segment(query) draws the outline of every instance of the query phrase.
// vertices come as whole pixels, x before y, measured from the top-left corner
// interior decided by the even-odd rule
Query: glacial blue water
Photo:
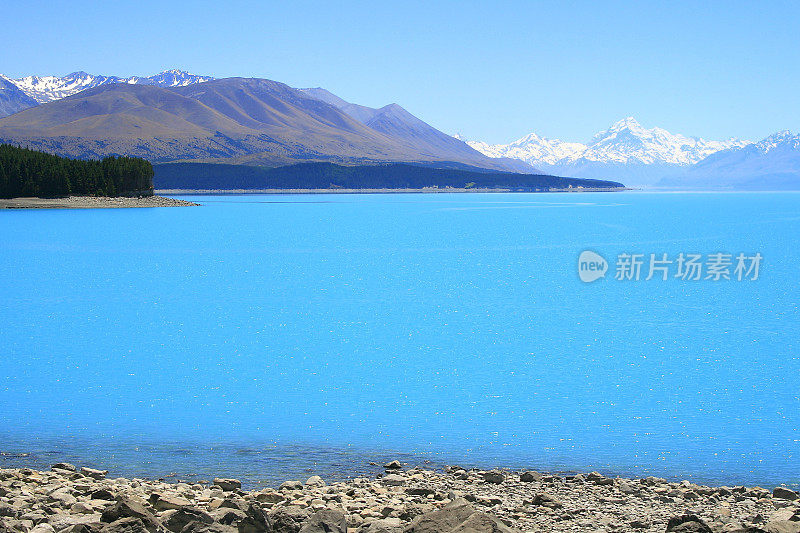
[[[707,483],[796,484],[800,481],[800,268],[800,193],[717,193],[669,194],[629,192],[568,194],[272,195],[189,197],[204,206],[193,208],[0,211],[0,466],[41,466],[64,459],[109,468],[116,475],[238,476],[253,484],[274,482],[314,471],[333,477],[369,471],[368,461],[398,456],[412,462],[452,463],[688,478]],[[675,278],[646,280],[648,254],[762,254],[758,280],[687,281]],[[610,261],[607,277],[588,284],[579,280],[576,259],[588,248]],[[615,262],[620,253],[646,253],[641,280],[614,280]]]

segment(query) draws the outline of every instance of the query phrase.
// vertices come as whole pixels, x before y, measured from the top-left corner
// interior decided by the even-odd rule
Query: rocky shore
[[[231,195],[254,194],[396,194],[422,193],[427,194],[452,193],[463,193],[467,194],[478,193],[559,193],[568,192],[572,193],[587,192],[617,192],[635,189],[625,187],[605,188],[580,187],[568,188],[549,188],[545,190],[529,190],[523,191],[506,188],[466,188],[444,187],[426,187],[424,188],[361,188],[357,189],[341,188],[311,189],[167,189],[155,190],[160,194],[185,195],[199,194],[204,195]]]
[[[172,198],[159,196],[135,197],[104,197],[82,196],[70,196],[65,198],[22,198],[0,199],[0,209],[80,209],[103,208],[131,208],[164,207],[195,206],[200,204]]]
[[[598,531],[800,533],[800,501],[796,492],[780,486],[771,490],[758,487],[710,487],[649,477],[644,479],[609,478],[595,472],[564,477],[533,472],[485,471],[449,467],[443,472],[405,467],[395,461],[385,465],[385,473],[373,479],[361,478],[328,485],[319,477],[285,482],[279,487],[244,492],[238,480],[219,478],[203,483],[170,483],[142,479],[106,478],[108,472],[61,463],[44,472],[21,468],[0,470],[0,533],[267,533],[480,533]]]

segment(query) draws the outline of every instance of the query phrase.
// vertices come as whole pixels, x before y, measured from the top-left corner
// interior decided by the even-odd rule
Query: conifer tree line
[[[136,195],[152,195],[153,187],[153,168],[150,162],[140,158],[128,157],[107,157],[101,160],[79,160],[65,158],[26,148],[0,143],[0,198],[31,197],[62,197],[71,195],[111,196]]]

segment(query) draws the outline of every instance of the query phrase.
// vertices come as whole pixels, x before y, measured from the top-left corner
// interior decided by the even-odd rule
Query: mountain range
[[[585,143],[546,138],[533,133],[509,144],[493,144],[446,135],[394,103],[376,109],[351,103],[322,88],[296,89],[276,81],[247,78],[216,79],[171,69],[149,77],[96,76],[79,71],[65,76],[30,76],[14,79],[0,75],[0,128],[0,141],[26,145],[62,155],[84,158],[120,154],[140,156],[157,163],[185,161],[277,166],[310,161],[323,161],[347,164],[414,163],[447,168],[470,168],[528,173],[539,172],[563,176],[620,181],[627,185],[658,188],[723,188],[800,189],[800,149],[796,135],[783,131],[756,143],[733,138],[720,141],[675,134],[659,127],[645,128],[631,116],[620,120]]]
[[[0,119],[0,141],[24,145],[65,156],[84,158],[121,154],[143,157],[155,162],[198,161],[276,166],[305,161],[326,161],[356,164],[403,162],[529,172],[536,170],[519,160],[490,158],[430,126],[394,103],[379,109],[354,106],[323,90],[298,90],[276,81],[250,78],[213,79],[177,71],[169,71],[147,78],[120,78],[76,73],[60,78],[51,77],[2,78],[8,86],[8,100],[22,109]]]
[[[125,78],[114,76],[93,75],[82,71],[72,73],[62,77],[52,76],[28,76],[10,80],[26,94],[40,103],[46,103],[73,95],[84,90],[102,85],[120,83],[129,84],[152,85],[163,87],[178,87],[213,80],[213,77],[207,76],[194,75],[184,71],[172,69],[147,77],[132,76]]]
[[[0,117],[7,116],[31,107],[37,106],[39,103],[34,99],[28,95],[14,83],[14,81],[4,76],[0,75]]]
[[[712,141],[671,133],[661,128],[644,128],[634,117],[627,117],[615,123],[607,129],[596,134],[588,143],[570,142],[545,138],[533,133],[507,145],[492,145],[478,141],[466,141],[470,146],[490,157],[508,157],[522,160],[546,172],[560,175],[585,177],[599,179],[619,179],[630,185],[654,185],[665,177],[681,175],[687,168],[720,151],[747,146],[750,142],[737,139],[722,141]]]
[[[800,190],[800,135],[785,131],[774,134],[758,142],[713,153],[698,163],[687,168],[682,174],[663,179],[655,185],[664,188],[697,189],[758,190]]]

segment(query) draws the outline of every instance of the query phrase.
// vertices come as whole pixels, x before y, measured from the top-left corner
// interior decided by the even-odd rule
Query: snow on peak
[[[751,143],[735,139],[724,141],[710,141],[671,133],[661,128],[646,129],[633,117],[626,117],[612,124],[609,128],[598,133],[586,144],[544,138],[532,133],[507,145],[491,145],[477,141],[469,141],[470,146],[490,157],[509,157],[521,159],[533,165],[577,165],[589,163],[638,164],[663,164],[683,166],[694,164],[715,152],[730,148],[744,146]]]
[[[795,150],[800,149],[800,134],[794,134],[788,130],[784,130],[775,133],[767,137],[756,144],[756,149],[765,154],[777,148],[787,148],[791,150]]]
[[[183,86],[212,80],[212,77],[194,75],[184,71],[173,69],[165,71],[153,76],[145,77],[132,76],[127,78],[112,76],[93,75],[82,71],[73,72],[62,77],[52,76],[28,76],[11,80],[17,87],[41,104],[67,97],[87,89],[110,83],[146,84],[166,87]]]
[[[455,137],[465,142],[471,147],[487,156],[496,158],[507,157],[521,160],[530,164],[539,163],[554,164],[563,159],[585,150],[586,146],[580,143],[563,142],[557,139],[549,139],[539,136],[535,133],[531,133],[507,145],[493,145],[480,141],[469,141],[458,135]]]
[[[170,69],[148,78],[143,78],[143,80],[147,80],[153,84],[161,86],[167,86],[171,87],[176,86],[182,86],[209,81],[215,79],[211,77],[195,75],[178,69]]]
[[[644,129],[641,125],[633,116],[629,116],[622,119],[614,123],[606,132],[616,132],[626,130],[626,129],[639,131]]]

